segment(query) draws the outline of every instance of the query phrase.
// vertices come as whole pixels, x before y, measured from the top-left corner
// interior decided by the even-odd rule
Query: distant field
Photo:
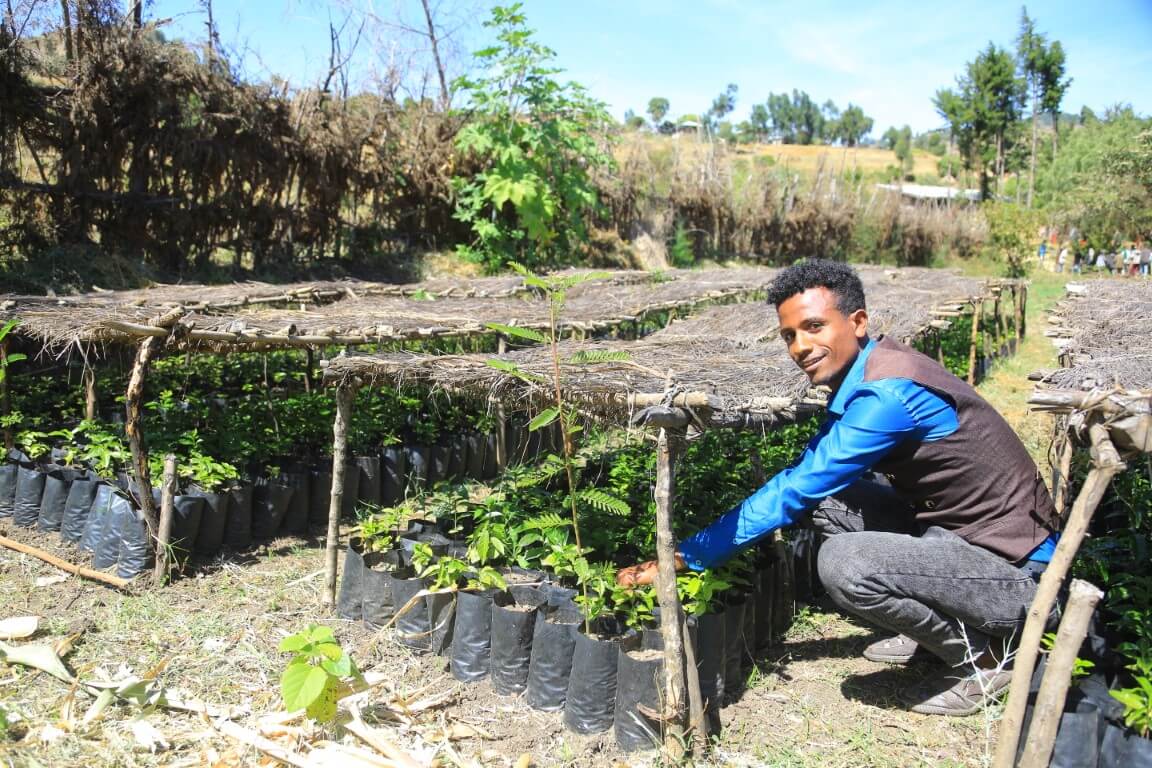
[[[826,171],[837,172],[858,168],[865,176],[881,175],[888,166],[896,165],[897,161],[893,151],[876,148],[848,148],[818,145],[785,145],[753,144],[723,147],[723,151],[730,157],[751,159],[768,158],[773,165],[784,167],[806,176],[815,174],[822,162]],[[622,137],[617,153],[621,161],[633,150],[643,148],[651,152],[681,152],[687,158],[709,151],[710,143],[691,135],[661,136],[639,133],[627,133]],[[918,180],[937,181],[937,157],[927,152],[915,150],[913,172]]]

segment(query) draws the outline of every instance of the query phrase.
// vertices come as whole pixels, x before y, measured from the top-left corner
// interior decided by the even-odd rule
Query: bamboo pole
[[[977,352],[977,348],[980,338],[980,330],[981,316],[983,312],[983,299],[978,302],[973,302],[972,307],[972,326],[969,355],[969,359],[967,381],[968,385],[975,385],[976,381]]]
[[[169,454],[165,456],[161,492],[161,503],[153,580],[154,586],[162,586],[167,580],[169,575],[171,551],[170,547],[176,485],[176,458],[173,454]]]
[[[323,604],[327,607],[334,607],[336,603],[337,572],[339,549],[339,525],[341,513],[346,469],[347,439],[347,430],[355,394],[355,388],[351,386],[341,386],[336,393],[336,412],[333,430],[333,456],[332,479],[326,546],[325,573],[325,588],[323,596]]]
[[[1072,579],[1069,597],[1038,693],[1027,741],[1019,763],[1020,768],[1048,768],[1077,655],[1087,633],[1089,623],[1096,606],[1103,596],[1103,591],[1084,580]]]
[[[1089,428],[1093,465],[1075,502],[1049,565],[1042,575],[1036,594],[1029,609],[1015,658],[1010,690],[1001,720],[999,740],[992,768],[1013,768],[1031,681],[1041,637],[1044,632],[1051,609],[1056,600],[1061,585],[1082,542],[1093,514],[1114,475],[1126,468],[1112,444],[1106,426],[1093,423]]]
[[[35,557],[55,567],[72,574],[91,580],[101,582],[120,589],[127,589],[131,584],[131,580],[121,578],[107,573],[71,563],[42,550],[0,535],[0,546]]]
[[[655,492],[656,512],[656,549],[658,565],[656,584],[657,597],[661,610],[661,634],[663,641],[663,674],[665,687],[662,711],[664,730],[663,755],[672,764],[677,764],[683,759],[685,748],[685,678],[684,638],[680,631],[684,620],[677,590],[675,559],[675,540],[672,527],[672,514],[674,498],[675,447],[667,429],[662,427],[658,432]],[[676,430],[678,438],[683,428]]]

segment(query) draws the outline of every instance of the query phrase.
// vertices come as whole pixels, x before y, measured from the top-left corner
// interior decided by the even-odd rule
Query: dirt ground
[[[560,714],[535,712],[519,697],[497,697],[487,682],[460,685],[447,672],[444,658],[415,655],[390,641],[391,629],[373,634],[357,624],[336,620],[320,606],[322,553],[317,541],[283,538],[241,559],[219,559],[167,588],[123,593],[72,577],[46,584],[43,579],[62,572],[33,558],[0,548],[0,619],[26,614],[43,617],[38,635],[15,644],[49,643],[79,633],[65,664],[81,680],[141,675],[164,664],[158,679],[170,697],[244,709],[235,722],[256,731],[262,715],[281,711],[277,681],[288,656],[276,649],[281,639],[313,622],[328,624],[364,670],[382,673],[388,682],[371,696],[412,701],[448,696],[448,702],[415,715],[410,722],[380,721],[377,727],[425,765],[437,756],[443,765],[513,766],[526,754],[539,766],[640,766],[657,764],[654,754],[621,754],[610,732],[587,738],[565,731]],[[702,765],[769,766],[966,766],[986,763],[992,718],[942,719],[911,714],[898,707],[893,694],[930,668],[894,669],[864,660],[859,653],[875,635],[833,612],[814,606],[803,609],[785,640],[760,661],[741,700],[723,710],[724,733]],[[19,716],[9,740],[0,739],[0,765],[102,768],[114,766],[251,766],[275,764],[256,751],[220,733],[207,716],[162,708],[143,710],[127,704],[115,704],[88,725],[82,722],[91,701],[54,677],[19,666],[0,666],[0,703]],[[10,520],[0,522],[0,534],[63,553],[54,536],[14,528]],[[452,730],[479,732],[482,736],[446,740]],[[307,752],[306,744],[281,737],[283,743]],[[329,739],[355,741],[342,733],[327,733]],[[313,743],[326,734],[303,733]],[[141,742],[161,741],[150,750]],[[371,698],[364,717],[371,722]],[[155,730],[140,728],[141,718]]]

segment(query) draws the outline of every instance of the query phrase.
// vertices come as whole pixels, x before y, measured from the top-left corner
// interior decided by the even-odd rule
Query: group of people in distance
[[[1037,251],[1040,266],[1045,268],[1048,256],[1053,254],[1052,267],[1058,273],[1069,271],[1075,275],[1090,271],[1104,274],[1130,276],[1148,276],[1152,270],[1152,246],[1140,239],[1135,240],[1114,238],[1111,249],[1098,249],[1072,227],[1063,237],[1058,227],[1042,227],[1039,234],[1040,241]]]

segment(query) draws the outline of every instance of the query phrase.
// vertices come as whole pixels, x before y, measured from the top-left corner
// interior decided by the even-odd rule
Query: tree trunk
[[[684,645],[687,641],[682,632],[682,610],[677,591],[675,567],[675,540],[672,527],[672,512],[674,500],[674,487],[675,451],[683,430],[677,429],[674,436],[669,435],[669,429],[661,428],[658,434],[655,494],[658,573],[656,583],[657,595],[661,610],[661,633],[664,645],[663,674],[665,683],[662,716],[665,731],[664,744],[664,755],[671,765],[679,764],[684,755],[685,687]]]
[[[73,34],[70,7],[70,0],[60,0],[62,16],[62,25],[64,37],[66,62],[70,64],[75,60],[75,52],[73,42]]]
[[[144,0],[134,0],[132,9],[133,17],[133,28],[136,30],[141,30],[143,23],[143,4]]]
[[[1030,209],[1033,207],[1034,183],[1036,160],[1037,137],[1038,127],[1038,102],[1035,83],[1034,85],[1032,97],[1032,130],[1030,160],[1030,168],[1028,192],[1026,205]]]
[[[336,606],[337,567],[339,555],[339,523],[341,514],[347,459],[347,430],[356,390],[349,386],[341,386],[336,393],[336,410],[334,427],[332,480],[326,546],[325,571],[325,587],[323,595],[323,606],[332,608]]]
[[[445,69],[439,51],[439,43],[428,0],[421,0],[425,16],[432,53],[438,76],[441,94],[441,110],[447,110],[450,100],[450,94],[448,88]]]

